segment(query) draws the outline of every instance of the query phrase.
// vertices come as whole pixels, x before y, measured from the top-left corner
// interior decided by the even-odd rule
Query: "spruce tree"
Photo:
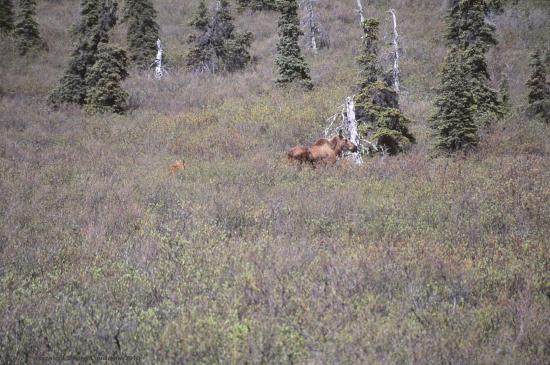
[[[74,34],[78,38],[76,47],[72,52],[68,67],[57,88],[49,95],[49,102],[55,106],[61,103],[75,103],[83,105],[89,86],[86,81],[89,70],[94,64],[96,60],[96,52],[100,43],[104,43],[108,41],[108,33],[116,23],[117,3],[110,0],[82,0],[81,7],[81,19],[74,30]]]
[[[449,13],[446,18],[447,22],[447,27],[446,38],[449,46],[454,45],[463,50],[473,47],[478,46],[482,47],[485,51],[498,43],[495,37],[496,27],[486,21],[487,17],[499,7],[487,0],[451,0]]]
[[[248,50],[251,44],[252,36],[250,32],[239,33],[234,31],[233,18],[230,12],[229,2],[226,0],[220,0],[214,13],[211,17],[208,16],[206,5],[201,1],[197,12],[190,24],[196,28],[198,34],[190,36],[188,42],[192,45],[186,58],[186,64],[189,69],[195,72],[211,72],[213,73],[221,71],[234,72],[242,69],[250,62],[251,58]]]
[[[435,113],[431,118],[431,126],[434,131],[435,139],[435,146],[440,150],[452,153],[462,149],[467,149],[476,146],[479,140],[477,132],[477,126],[474,120],[474,115],[472,107],[473,97],[468,79],[469,68],[465,60],[464,54],[457,46],[452,46],[448,53],[444,63],[441,75],[441,84],[435,104],[437,109]]]
[[[539,117],[547,123],[550,123],[550,86],[546,80],[546,69],[542,59],[541,53],[537,50],[531,57],[530,65],[532,69],[532,74],[527,82],[528,92],[528,108],[527,110],[529,115]]]
[[[225,43],[226,40],[233,38],[234,27],[233,22],[233,18],[230,12],[229,4],[229,0],[218,0],[217,6],[213,16],[212,17],[209,22],[208,31],[212,34],[211,43],[214,48],[214,51],[220,60],[220,65],[223,64],[223,59]]]
[[[126,112],[128,93],[121,87],[120,83],[128,76],[127,69],[127,57],[125,51],[115,46],[105,43],[99,43],[95,64],[90,68],[87,76],[86,81],[89,86],[85,100],[85,110],[90,113],[102,113],[106,112],[121,113]]]
[[[205,0],[201,0],[199,3],[197,12],[194,16],[189,25],[193,26],[200,31],[204,32],[206,30],[209,21],[208,10],[205,3]]]
[[[127,39],[128,49],[131,61],[141,68],[147,68],[153,63],[157,51],[156,46],[157,39],[159,38],[159,27],[155,20],[157,15],[151,0],[126,0],[125,6],[123,10],[124,15],[123,19],[127,24]]]
[[[290,83],[297,82],[307,89],[312,89],[313,85],[310,78],[309,69],[301,53],[298,41],[303,32],[301,31],[298,16],[298,5],[296,0],[279,0],[279,9],[281,14],[278,23],[278,29],[279,41],[277,45],[277,51],[276,64],[279,70],[279,76],[276,82],[279,85],[286,85]]]
[[[8,33],[12,31],[14,26],[14,20],[13,5],[12,0],[0,0],[0,33]]]
[[[213,69],[212,60],[216,57],[211,46],[210,48],[210,43],[208,30],[209,18],[208,11],[204,0],[201,0],[199,4],[197,12],[189,24],[195,27],[197,34],[191,34],[188,38],[188,42],[191,46],[186,57],[186,66],[191,70],[195,72],[201,72],[214,71]]]
[[[362,24],[364,32],[362,39],[362,53],[357,59],[360,69],[358,86],[359,91],[356,97],[356,118],[359,124],[359,130],[365,137],[376,141],[377,144],[390,154],[395,154],[403,150],[406,146],[415,141],[407,126],[410,122],[399,109],[398,95],[383,76],[378,59],[378,37],[379,21],[372,19],[367,19]]]
[[[17,22],[16,21],[14,32],[16,36],[18,49],[22,56],[32,49],[45,49],[47,44],[42,40],[38,29],[38,25],[34,19],[35,11],[35,0],[21,0],[20,5],[20,11]]]
[[[357,62],[360,66],[359,79],[359,86],[362,90],[377,81],[381,70],[378,59],[378,38],[379,22],[374,19],[367,19],[362,25],[364,33],[362,39],[362,49],[361,53],[357,58]]]
[[[237,3],[241,9],[244,8],[249,8],[253,10],[259,11],[260,10],[276,10],[277,8],[276,0],[236,0]]]
[[[489,85],[490,76],[487,70],[487,65],[482,47],[474,47],[466,51],[466,62],[469,71],[467,75],[470,79],[470,83],[472,88],[473,102],[473,106],[475,114],[475,118],[479,125],[488,125],[496,119],[500,119],[503,114],[502,106],[500,103],[498,94],[496,90],[492,89]]]
[[[501,9],[501,4],[499,0],[452,0],[447,22],[448,26],[446,37],[448,46],[455,46],[464,53],[466,63],[468,67],[467,76],[470,80],[472,89],[474,116],[479,125],[487,125],[493,120],[502,117],[502,111],[497,92],[489,86],[490,77],[488,70],[485,54],[489,49],[497,44],[495,33],[496,28],[486,20],[491,13]]]

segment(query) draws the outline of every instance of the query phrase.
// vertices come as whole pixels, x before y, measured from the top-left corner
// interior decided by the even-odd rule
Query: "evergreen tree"
[[[542,118],[546,123],[550,123],[550,86],[546,80],[546,69],[542,59],[541,53],[537,50],[532,56],[530,65],[532,69],[532,73],[529,79],[526,83],[529,91],[528,94],[528,112],[530,115]]]
[[[496,30],[495,26],[487,22],[486,19],[491,13],[500,8],[497,4],[486,0],[451,0],[449,13],[446,18],[448,26],[446,36],[447,42],[449,46],[454,45],[463,50],[473,47],[482,47],[485,51],[498,43],[494,35]]]
[[[403,150],[405,146],[415,141],[407,126],[410,122],[399,109],[398,95],[384,78],[382,74],[378,59],[378,50],[377,46],[379,22],[373,19],[366,19],[363,24],[364,35],[362,39],[362,53],[357,59],[360,69],[358,86],[359,91],[356,97],[356,117],[359,124],[360,132],[365,136],[376,141],[378,145],[391,154],[395,154]]]
[[[357,62],[360,66],[359,81],[359,88],[364,89],[377,81],[381,70],[378,59],[378,46],[377,48],[378,38],[379,22],[374,19],[367,19],[362,25],[364,34],[362,38],[362,53],[357,58]]]
[[[45,42],[41,39],[40,34],[38,29],[38,25],[34,19],[35,11],[35,0],[21,0],[20,5],[21,10],[18,16],[18,21],[16,22],[14,32],[17,38],[17,43],[20,54],[25,55],[30,49],[42,49],[46,48]]]
[[[147,68],[153,63],[157,51],[156,46],[156,42],[159,37],[159,27],[155,20],[157,15],[151,0],[126,0],[125,6],[123,10],[124,16],[123,20],[128,24],[127,37],[128,49],[131,61],[141,68]]]
[[[236,0],[237,3],[241,9],[244,8],[250,8],[250,9],[259,11],[262,10],[276,10],[277,8],[276,0]]]
[[[298,42],[299,36],[303,34],[301,30],[297,12],[298,10],[298,5],[296,0],[279,0],[279,10],[281,14],[278,23],[278,27],[279,41],[277,45],[278,54],[276,60],[279,71],[279,76],[276,82],[279,85],[285,85],[294,82],[299,82],[305,89],[312,89],[313,85],[309,73],[309,68],[302,55]]]
[[[468,67],[467,76],[471,82],[475,118],[479,125],[486,125],[492,120],[503,116],[497,92],[488,86],[490,78],[485,57],[485,53],[492,47],[496,45],[497,41],[494,35],[496,28],[485,20],[491,13],[501,9],[501,0],[451,0],[451,5],[447,21],[448,27],[446,37],[449,46],[456,46],[459,50],[464,52],[465,57],[464,61]]]
[[[218,0],[216,9],[209,23],[209,32],[213,35],[211,39],[215,53],[220,60],[221,65],[223,62],[223,56],[225,52],[225,41],[229,39],[233,38],[234,25],[233,24],[233,18],[230,12],[229,4],[229,0]]]
[[[202,0],[199,4],[198,11],[190,24],[194,26],[197,30],[198,35],[194,35],[190,36],[188,42],[192,45],[186,58],[186,64],[189,69],[196,72],[212,72],[225,71],[232,72],[243,69],[251,60],[248,50],[251,44],[252,36],[251,32],[239,33],[234,31],[233,18],[230,13],[229,2],[226,0],[220,0],[216,9],[212,17],[208,17],[206,6]]]
[[[489,74],[487,70],[487,65],[482,47],[474,47],[466,51],[466,62],[469,72],[467,76],[470,78],[470,84],[472,88],[474,114],[477,122],[481,125],[488,125],[493,120],[501,118],[503,114],[502,108],[497,91],[493,89],[488,85],[490,78]]]
[[[200,0],[197,12],[194,16],[189,25],[193,26],[200,31],[204,32],[206,29],[208,25],[209,21],[208,10],[207,8],[204,0]]]
[[[87,76],[86,81],[89,86],[85,100],[85,110],[90,113],[102,113],[107,112],[124,113],[127,108],[128,93],[121,87],[120,83],[128,76],[127,69],[127,57],[125,51],[115,46],[105,43],[99,43],[96,61],[89,71]]]
[[[204,0],[201,0],[197,12],[190,23],[197,31],[198,35],[192,33],[187,40],[191,47],[186,57],[186,66],[191,70],[197,72],[214,72],[213,62],[215,55],[212,48],[210,45],[210,39],[211,37],[208,31],[209,17],[207,8]]]
[[[50,103],[57,105],[64,102],[71,103],[83,104],[87,93],[88,87],[86,80],[89,68],[93,66],[96,60],[96,54],[99,44],[108,42],[108,34],[111,28],[116,24],[116,19],[117,3],[110,0],[82,0],[81,7],[81,20],[73,31],[78,38],[77,46],[71,55],[68,68],[62,78],[58,87],[50,94],[49,99]]]
[[[13,5],[12,0],[0,0],[0,33],[4,32],[5,33],[11,32],[13,30],[14,24]]]
[[[242,69],[251,62],[251,57],[248,51],[251,45],[252,39],[252,33],[248,32],[240,33],[234,34],[234,36],[226,39],[221,56],[223,60],[225,69],[226,71],[231,72],[237,71]]]
[[[438,92],[438,97],[435,103],[437,109],[435,114],[431,117],[431,125],[435,135],[435,144],[438,149],[451,153],[463,149],[470,148],[477,145],[479,138],[472,108],[473,97],[467,77],[469,69],[465,61],[463,52],[455,46],[452,46],[445,60],[442,71],[441,78],[441,86]]]

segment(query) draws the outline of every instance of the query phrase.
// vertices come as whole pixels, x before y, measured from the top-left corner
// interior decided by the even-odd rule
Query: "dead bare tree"
[[[328,33],[321,28],[319,18],[315,10],[315,3],[319,0],[301,0],[299,5],[305,9],[305,13],[302,19],[302,27],[305,28],[305,32],[309,40],[308,45],[312,50],[314,54],[317,54],[319,48],[328,48],[330,44]]]
[[[399,39],[399,35],[397,31],[397,21],[396,12],[393,8],[388,11],[391,13],[393,21],[393,32],[394,36],[393,37],[394,55],[393,76],[394,89],[396,92],[400,92],[399,73],[399,56],[400,58],[398,41]]]
[[[156,66],[155,67],[154,77],[158,80],[162,79],[166,74],[166,70],[165,67],[163,63],[163,50],[162,45],[160,39],[157,39],[157,53],[156,58],[152,65]]]
[[[363,8],[361,0],[356,0],[357,2],[357,12],[358,12],[360,16],[360,20],[361,24],[365,21],[364,12],[363,13]]]

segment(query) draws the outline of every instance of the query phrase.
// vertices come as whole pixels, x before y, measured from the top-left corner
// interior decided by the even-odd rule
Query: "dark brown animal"
[[[329,163],[335,163],[338,157],[340,157],[342,153],[348,151],[353,152],[357,152],[357,146],[343,136],[340,130],[339,135],[329,139],[320,139],[314,143],[311,147],[298,146],[290,149],[287,155],[289,159],[301,162],[309,162],[314,165],[320,163],[328,164]]]
[[[309,148],[307,147],[301,146],[297,146],[290,149],[287,154],[288,159],[292,161],[297,161],[301,163],[308,162],[309,160]]]

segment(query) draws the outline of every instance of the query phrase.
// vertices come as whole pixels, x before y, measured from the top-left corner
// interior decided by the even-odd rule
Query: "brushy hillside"
[[[72,44],[67,28],[76,22],[80,4],[73,0],[40,1],[37,20],[50,52],[20,59],[9,36],[0,39],[0,311],[0,364],[37,363],[42,359],[87,359],[131,357],[137,363],[230,363],[333,364],[338,363],[439,364],[547,364],[550,357],[550,127],[522,116],[530,50],[549,47],[550,7],[546,0],[509,1],[504,13],[494,18],[500,43],[487,57],[495,85],[504,72],[509,79],[513,110],[507,118],[484,131],[478,152],[447,158],[431,156],[427,119],[432,111],[439,66],[443,60],[444,0],[370,0],[365,13],[381,20],[386,53],[390,48],[389,6],[397,10],[402,49],[402,106],[419,141],[410,152],[396,157],[372,158],[359,168],[343,161],[332,167],[314,169],[290,167],[282,156],[290,146],[313,141],[322,135],[326,120],[352,91],[360,32],[354,1],[318,0],[319,10],[333,47],[315,56],[305,51],[315,86],[314,92],[275,89],[276,14],[244,12],[236,17],[238,27],[255,33],[251,52],[258,61],[241,73],[229,75],[191,75],[182,69],[188,23],[198,1],[154,1],[171,66],[169,77],[160,82],[134,69],[126,83],[132,109],[127,116],[90,116],[76,108],[49,109],[44,100],[63,72]],[[170,175],[167,167],[177,159],[184,159],[188,169]],[[116,27],[114,41],[124,47],[124,26]]]

